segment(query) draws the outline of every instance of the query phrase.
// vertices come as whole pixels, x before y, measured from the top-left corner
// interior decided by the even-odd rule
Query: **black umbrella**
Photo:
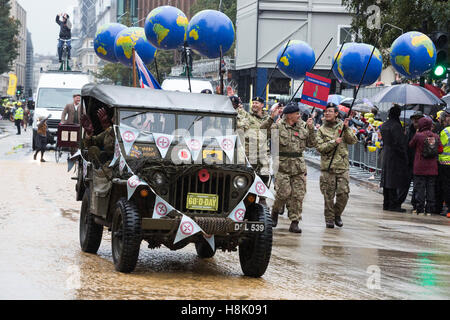
[[[410,104],[437,105],[442,103],[438,97],[428,90],[422,87],[408,84],[401,84],[387,87],[374,96],[370,100],[374,103],[396,103],[405,105]],[[380,111],[388,111],[388,109],[381,107]]]

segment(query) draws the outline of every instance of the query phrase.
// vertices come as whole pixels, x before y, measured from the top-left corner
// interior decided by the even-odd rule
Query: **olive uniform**
[[[274,215],[281,213],[286,205],[288,212],[288,216],[291,221],[297,221],[301,220],[302,208],[303,200],[306,193],[306,173],[307,171],[303,153],[306,147],[312,148],[316,146],[316,134],[314,128],[310,129],[306,127],[306,123],[300,119],[299,122],[291,126],[284,119],[279,122],[272,125],[272,129],[277,129],[279,136],[279,167],[275,179],[275,187],[276,195],[272,210]]]
[[[331,123],[324,120],[324,124],[319,128],[317,136],[317,149],[321,155],[321,166],[320,189],[324,197],[325,206],[324,211],[325,219],[327,223],[334,223],[337,218],[340,218],[346,206],[349,196],[349,172],[348,145],[356,144],[357,140],[356,136],[350,128],[346,128],[342,136],[342,142],[338,145],[335,140],[340,136],[344,123],[340,120]],[[336,145],[337,148],[330,170],[328,168]]]
[[[261,130],[269,129],[273,122],[273,121],[266,113],[261,117],[252,111],[248,112],[241,108],[238,108],[238,119],[237,126],[238,130],[244,131],[245,135],[241,141],[245,141],[245,152],[249,161],[255,170],[261,177],[263,181],[267,184],[270,175],[269,166],[269,156],[270,152],[268,146],[268,139]],[[253,154],[254,149],[249,146],[256,146],[257,154]],[[257,156],[256,162],[255,160],[255,156]],[[251,149],[252,154],[249,153]]]
[[[101,133],[95,136],[85,138],[84,142],[85,146],[89,148],[88,152],[90,160],[94,162],[99,161],[102,163],[106,163],[109,160],[111,160],[114,154],[115,142],[115,135],[113,127],[111,126]]]

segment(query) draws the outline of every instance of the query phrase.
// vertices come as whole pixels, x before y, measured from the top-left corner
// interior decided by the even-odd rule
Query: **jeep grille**
[[[192,213],[215,213],[210,211],[191,210],[187,210],[186,207],[187,194],[192,193],[215,194],[219,196],[218,209],[217,213],[228,213],[230,210],[232,182],[232,175],[224,172],[220,172],[209,170],[210,178],[207,182],[202,183],[199,180],[197,171],[186,174],[179,178],[172,186],[170,192],[170,203],[173,204],[176,209],[183,212]]]

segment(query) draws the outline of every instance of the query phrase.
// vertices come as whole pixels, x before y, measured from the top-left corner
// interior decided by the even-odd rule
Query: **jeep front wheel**
[[[138,260],[140,245],[142,240],[141,235],[141,221],[138,210],[134,203],[122,198],[117,203],[112,222],[112,253],[115,269],[120,272],[129,273],[134,270]]]
[[[217,250],[213,250],[209,243],[206,240],[202,239],[200,241],[195,243],[195,246],[198,257],[203,259],[206,258],[211,258],[215,255],[216,251]]]
[[[254,204],[247,210],[246,218],[250,221],[257,221],[264,222],[264,231],[260,233],[252,233],[247,235],[242,241],[239,246],[239,257],[242,270],[244,275],[254,277],[261,277],[265,272],[268,266],[271,254],[272,246],[272,222],[270,213],[267,207],[258,204]]]
[[[97,253],[99,247],[102,239],[103,230],[103,226],[98,224],[94,220],[94,215],[90,211],[90,193],[88,188],[83,196],[80,215],[80,225],[79,227],[80,245],[83,252],[92,253],[94,254]]]

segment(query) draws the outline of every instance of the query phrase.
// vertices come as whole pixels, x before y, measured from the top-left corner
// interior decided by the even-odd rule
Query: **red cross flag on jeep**
[[[274,200],[275,199],[273,194],[265,184],[259,176],[255,174],[255,180],[253,184],[249,189],[249,193],[253,193],[260,197],[266,197]]]
[[[174,242],[174,244],[201,231],[201,232],[205,233],[204,232],[196,222],[194,221],[189,217],[183,214],[182,219],[178,228],[176,236]]]
[[[165,216],[173,210],[175,209],[168,203],[165,200],[158,196],[156,196],[155,201],[155,203],[152,218],[155,219],[159,219]]]
[[[130,155],[129,154],[134,143],[138,137],[140,132],[132,128],[123,126],[119,127],[121,137],[122,139],[126,155]]]
[[[160,153],[162,158],[164,159],[174,138],[174,136],[172,135],[156,133],[152,133],[156,145]]]
[[[133,176],[129,178],[127,182],[128,200],[131,198],[138,186],[143,185],[148,185],[147,183],[141,180],[140,179],[137,175],[133,175]]]

